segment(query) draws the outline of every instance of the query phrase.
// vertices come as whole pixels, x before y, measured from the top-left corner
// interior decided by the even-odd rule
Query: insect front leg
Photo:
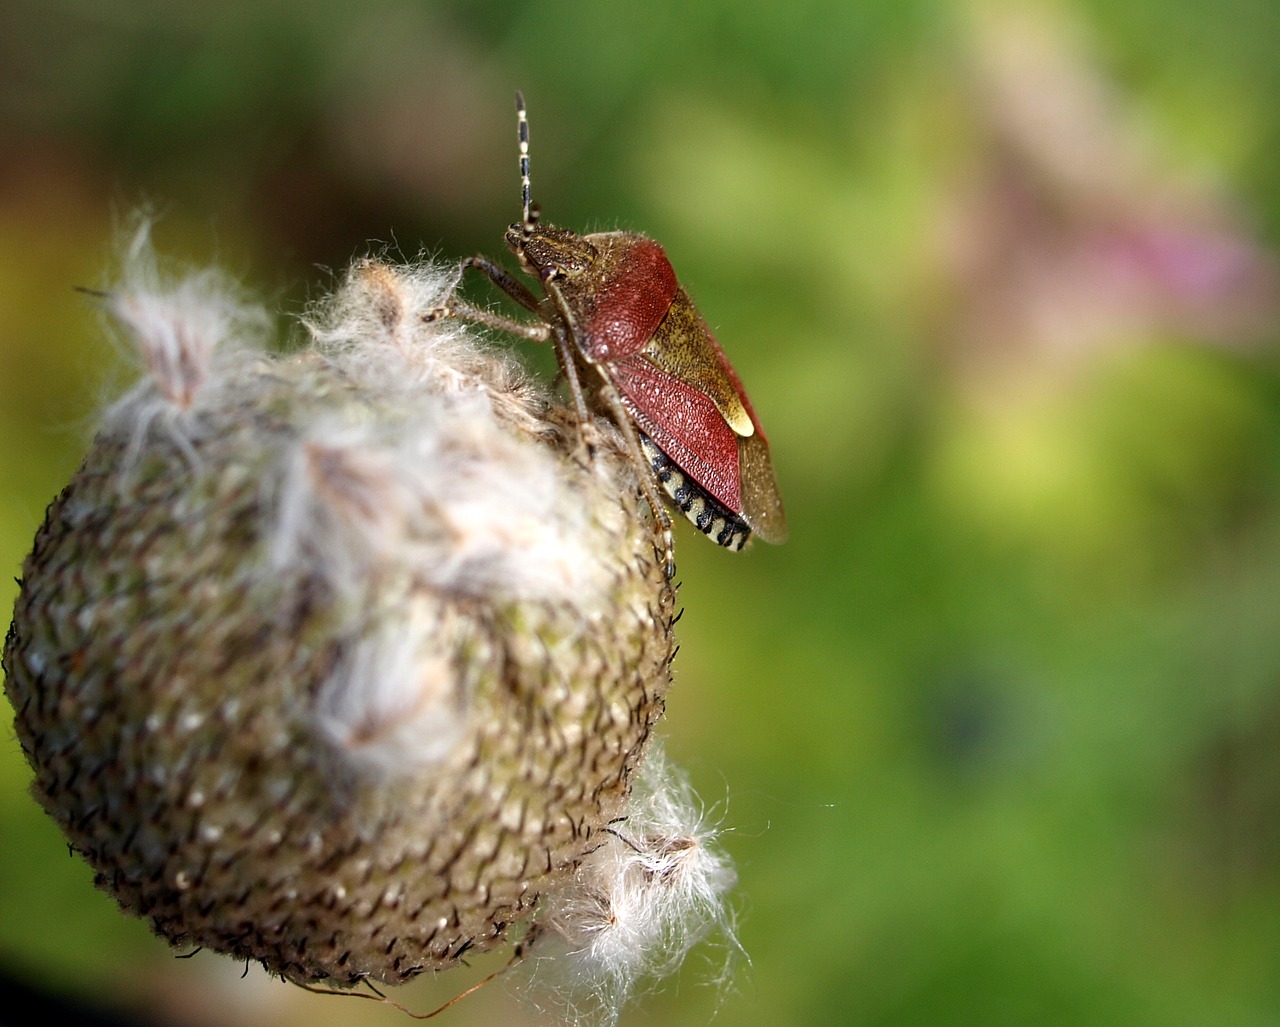
[[[462,260],[461,273],[473,268],[484,274],[490,281],[518,303],[535,313],[541,313],[540,301],[521,281],[500,265],[482,255],[478,255]]]
[[[545,342],[551,338],[551,327],[543,320],[533,323],[522,322],[475,306],[458,297],[455,289],[444,303],[426,312],[422,317],[424,324],[447,318],[456,318],[510,333],[532,341]],[[472,268],[478,270],[511,298],[536,314],[541,314],[539,301],[527,287],[499,265],[482,256],[475,256],[462,261],[460,275]]]

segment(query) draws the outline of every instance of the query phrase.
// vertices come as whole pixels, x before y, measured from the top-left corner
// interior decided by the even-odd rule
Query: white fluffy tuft
[[[383,626],[378,633],[358,639],[317,696],[316,719],[320,734],[331,742],[351,765],[390,778],[444,761],[464,736],[466,720],[462,697],[456,693],[457,676],[446,657],[432,648],[439,628],[434,611],[412,606],[405,616]]]
[[[270,562],[278,569],[309,567],[340,593],[358,593],[364,582],[381,573],[406,574],[443,593],[481,597],[587,600],[601,588],[597,561],[591,559],[591,532],[563,481],[556,460],[535,443],[520,441],[498,427],[485,403],[475,397],[425,395],[419,416],[404,424],[337,424],[322,418],[284,449],[283,465],[276,481],[276,526],[270,542]]]
[[[573,1020],[613,1023],[642,979],[663,977],[677,970],[693,946],[713,932],[720,936],[727,956],[720,983],[727,982],[731,957],[740,950],[726,896],[737,880],[727,856],[716,846],[718,831],[708,823],[686,779],[655,750],[643,763],[626,815],[606,834],[604,842],[585,860],[572,886],[547,898],[537,926],[553,931],[563,951],[546,953],[546,959],[535,956],[535,974],[545,965],[552,979],[536,981],[564,1005]]]
[[[271,323],[266,311],[239,298],[237,287],[224,275],[210,268],[170,280],[159,272],[150,241],[150,221],[141,219],[124,246],[122,281],[104,294],[106,308],[128,338],[145,371],[145,378],[108,410],[104,421],[109,427],[130,433],[135,453],[154,424],[160,423],[178,446],[191,457],[193,440],[199,432],[199,408],[216,394],[219,374],[230,369],[245,352],[257,355]]]
[[[329,355],[351,377],[366,386],[397,393],[427,387],[437,391],[485,391],[493,384],[514,388],[521,377],[514,361],[505,352],[502,359],[480,347],[474,327],[452,318],[426,322],[423,317],[447,298],[457,284],[458,271],[424,263],[392,267],[371,258],[356,262],[343,285],[303,319],[317,349]],[[473,373],[483,364],[484,376]]]
[[[369,422],[353,425],[321,418],[284,447],[281,470],[266,485],[275,488],[276,522],[270,540],[270,564],[280,572],[306,567],[317,573],[339,592],[354,591],[378,566],[395,559],[412,530],[412,519],[423,512],[410,484],[400,470],[408,455],[396,453],[396,440],[385,439],[377,426]]]
[[[272,563],[279,568],[308,560],[340,591],[379,565],[410,573],[425,584],[453,595],[574,601],[588,607],[605,586],[599,561],[592,559],[594,532],[556,458],[534,440],[548,428],[532,414],[541,407],[509,353],[485,350],[472,326],[451,320],[429,322],[423,319],[455,286],[457,274],[428,264],[394,268],[374,260],[358,261],[342,286],[304,320],[318,352],[344,375],[403,414],[338,425],[322,419],[308,427],[286,455],[280,478],[277,534],[272,543]]]
[[[271,511],[266,553],[273,569],[316,573],[343,595],[362,595],[373,575],[403,572],[444,593],[474,597],[574,601],[589,609],[606,586],[604,566],[594,556],[595,532],[557,458],[536,440],[548,427],[535,417],[541,405],[509,354],[494,354],[480,345],[474,328],[455,321],[427,322],[424,317],[456,283],[457,271],[424,264],[398,268],[367,259],[356,264],[340,288],[305,320],[315,348],[279,363],[314,360],[352,381],[370,404],[336,403],[339,413],[298,405],[294,424],[262,432],[262,444],[278,453],[278,471],[262,483],[263,499]],[[128,437],[125,474],[158,428],[195,464],[208,411],[272,388],[273,362],[261,346],[271,321],[263,309],[241,302],[228,279],[212,269],[169,278],[160,272],[150,243],[150,223],[142,219],[126,244],[122,284],[104,294],[107,308],[127,335],[146,370],[144,378],[106,411],[104,425]]]

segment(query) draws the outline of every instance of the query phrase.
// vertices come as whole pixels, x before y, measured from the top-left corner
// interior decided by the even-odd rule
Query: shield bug
[[[642,234],[618,231],[582,234],[541,222],[530,195],[528,118],[522,94],[516,94],[523,219],[509,226],[504,239],[526,273],[540,282],[541,299],[501,266],[480,255],[463,261],[462,269],[474,268],[538,318],[535,323],[519,322],[473,306],[455,296],[427,316],[428,320],[449,316],[467,319],[538,341],[553,341],[585,434],[590,421],[588,407],[601,410],[617,422],[643,471],[641,483],[662,535],[667,576],[675,575],[670,519],[655,493],[655,480],[697,529],[725,548],[738,551],[753,533],[768,542],[781,544],[787,536],[787,526],[766,437],[737,374],[676,276],[661,245]]]

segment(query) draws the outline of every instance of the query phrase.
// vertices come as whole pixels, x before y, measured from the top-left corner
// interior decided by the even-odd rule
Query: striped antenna
[[[535,220],[535,216],[532,210],[529,165],[529,133],[527,111],[522,92],[517,90],[515,96],[518,125],[519,163],[521,182],[522,216],[522,224],[527,229],[531,228]]]

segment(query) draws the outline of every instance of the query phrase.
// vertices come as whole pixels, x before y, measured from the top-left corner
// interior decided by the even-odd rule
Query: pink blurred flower
[[[1248,347],[1273,337],[1280,322],[1280,263],[1252,237],[1245,218],[1220,184],[1180,168],[1161,145],[1155,125],[1131,108],[1087,55],[1071,28],[1041,14],[1013,16],[1003,8],[999,17],[975,18],[974,91],[983,145],[969,181],[961,188],[944,233],[944,265],[959,294],[957,343],[962,363],[972,369],[1071,366],[1121,346],[1179,337],[1209,345]]]

